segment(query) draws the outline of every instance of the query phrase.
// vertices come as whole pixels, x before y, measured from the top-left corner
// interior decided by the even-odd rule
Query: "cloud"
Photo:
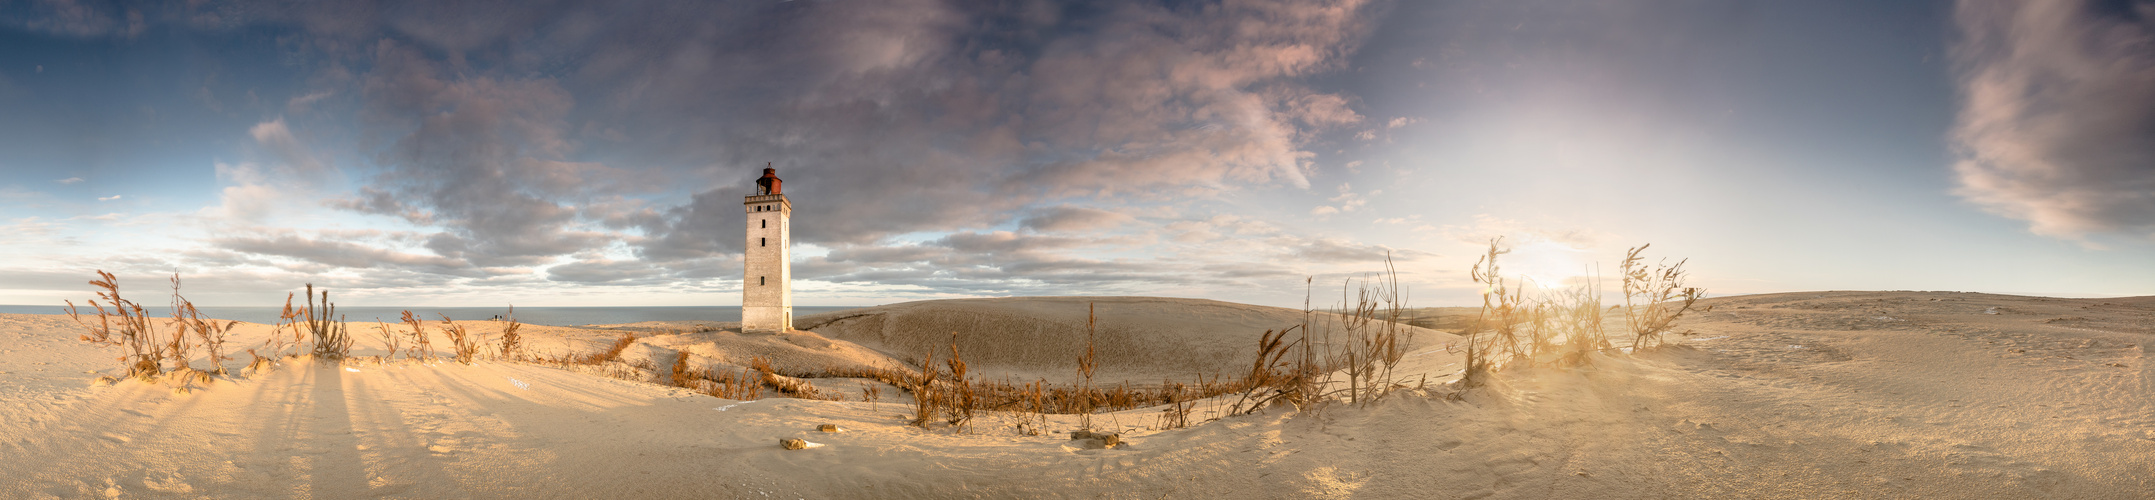
[[[665,276],[665,271],[642,261],[621,261],[604,259],[582,260],[545,269],[550,280],[591,284],[634,284],[647,283],[653,278]]]
[[[890,279],[945,290],[1043,290],[1058,282],[1112,290],[1119,283],[1219,283],[1288,271],[1217,256],[1120,259],[1115,252],[1146,244],[1214,244],[1271,255],[1269,223],[1227,216],[1154,224],[1172,217],[1099,208],[1136,199],[1180,202],[1263,188],[1305,188],[1351,129],[1377,127],[1356,95],[1309,87],[1311,77],[1342,68],[1370,29],[1366,0],[1146,2],[728,2],[633,0],[614,4],[536,3],[508,12],[471,2],[203,2],[147,10],[147,19],[193,30],[233,33],[255,26],[293,31],[277,45],[316,72],[296,91],[256,108],[286,113],[251,127],[245,159],[216,165],[226,187],[222,213],[235,231],[273,222],[290,193],[410,230],[395,239],[283,232],[215,240],[220,251],[291,266],[357,269],[386,280],[433,272],[460,278],[489,269],[528,268],[532,280],[610,285],[737,277],[743,216],[740,199],[764,162],[774,162],[796,204],[795,242],[831,249],[827,256],[802,262],[803,275],[845,280]],[[92,10],[85,19],[125,19],[125,10]]]
[[[333,206],[440,225],[443,230],[431,236],[426,247],[443,256],[469,260],[481,266],[541,264],[559,256],[608,244],[614,236],[579,228],[575,203],[600,193],[632,190],[645,176],[595,163],[568,160],[577,145],[568,137],[566,116],[575,103],[567,91],[550,79],[473,76],[448,71],[416,49],[384,39],[374,49],[375,66],[361,84],[367,104],[361,115],[372,136],[386,138],[374,162],[384,168],[358,198],[338,200]]]
[[[257,147],[266,152],[279,174],[310,184],[321,182],[325,177],[334,173],[334,169],[326,162],[321,160],[295,137],[282,118],[259,123],[249,129],[249,134]]]
[[[45,240],[59,235],[63,226],[56,222],[43,220],[38,217],[17,218],[5,225],[0,225],[0,234],[8,234],[18,236],[9,240],[10,244],[42,244]]]
[[[112,36],[131,38],[138,36],[149,27],[144,14],[138,7],[121,8],[117,5],[99,1],[61,0],[40,0],[29,3],[28,15],[14,19],[6,19],[7,23],[30,31],[65,36],[86,38]],[[38,71],[43,72],[40,64]]]
[[[646,119],[675,123],[676,135],[704,142],[678,150],[708,150],[722,186],[698,196],[740,197],[756,165],[776,160],[802,219],[821,222],[795,227],[801,242],[865,244],[896,233],[969,229],[999,223],[1039,201],[1069,196],[1155,196],[1187,192],[1215,192],[1246,184],[1307,185],[1310,129],[1360,119],[1347,97],[1301,89],[1285,82],[1335,66],[1363,31],[1360,2],[1307,3],[1258,1],[1178,9],[1129,1],[1078,9],[1043,3],[990,8],[927,2],[884,5],[788,4],[803,14],[771,15],[733,35],[694,34],[628,44],[601,37],[593,66],[609,68],[599,79],[639,89],[635,96],[598,96]],[[692,210],[660,214],[671,230],[717,229],[717,235],[693,235],[690,240],[737,237],[731,225],[691,222]],[[708,117],[745,113],[764,118],[754,123],[711,123]],[[748,53],[731,36],[771,36]]]
[[[217,215],[232,221],[259,224],[267,221],[276,214],[289,211],[289,207],[313,205],[324,189],[342,176],[340,172],[297,138],[282,118],[258,123],[248,129],[252,148],[248,154],[260,162],[214,163],[215,173],[226,186],[221,191]]]
[[[1363,117],[1351,109],[1346,98],[1336,94],[1306,94],[1295,99],[1288,107],[1289,113],[1304,123],[1312,127],[1325,127],[1346,125],[1361,122]]]
[[[312,109],[316,102],[332,96],[336,92],[329,90],[322,90],[291,98],[287,101],[286,108],[287,112],[296,114],[306,112]]]
[[[1426,252],[1393,248],[1382,245],[1361,244],[1333,238],[1320,238],[1304,242],[1291,250],[1291,256],[1310,261],[1328,263],[1367,263],[1384,261],[1387,257],[1401,261],[1413,260],[1432,255]]]
[[[1135,219],[1122,213],[1092,208],[1067,205],[1058,205],[1036,209],[1018,222],[1021,227],[1046,232],[1083,232],[1125,225],[1135,221]]]
[[[422,268],[434,273],[467,275],[475,274],[468,262],[439,256],[395,251],[381,248],[379,243],[363,243],[302,237],[294,234],[282,234],[268,237],[237,237],[212,239],[211,243],[219,247],[245,253],[288,257],[331,266],[362,269],[386,267],[407,268]]]
[[[60,184],[67,185],[83,182],[84,179],[77,177],[69,177],[71,178],[60,179],[53,181]]]
[[[1343,183],[1337,188],[1338,194],[1328,200],[1339,204],[1335,206],[1319,206],[1312,209],[1311,214],[1316,215],[1328,215],[1355,211],[1368,203],[1370,197],[1381,194],[1383,190],[1373,190],[1365,194],[1360,194],[1353,192],[1349,183]]]
[[[123,197],[120,195],[114,195],[106,197],[100,197],[96,199],[99,201],[111,201],[120,199]]]
[[[2034,233],[2076,239],[2093,232],[2116,232],[2155,235],[2155,60],[2155,4],[2140,2],[2114,5],[2072,1],[2044,2],[1964,2],[1957,3],[1956,18],[1964,38],[1954,49],[1963,101],[1953,137],[1959,151],[1957,194],[1994,213],[2027,221]]]

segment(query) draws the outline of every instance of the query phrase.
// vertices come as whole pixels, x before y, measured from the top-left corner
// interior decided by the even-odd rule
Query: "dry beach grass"
[[[700,324],[573,328],[477,321],[361,325],[341,360],[312,355],[317,335],[297,307],[287,325],[228,323],[210,335],[160,319],[83,318],[111,328],[105,348],[71,339],[85,330],[64,316],[0,315],[0,430],[0,496],[15,498],[102,496],[530,496],[855,497],[1620,498],[2127,498],[2155,489],[2155,372],[2146,364],[2155,330],[2155,299],[2056,299],[1942,292],[1815,292],[1656,302],[1684,312],[1641,343],[1625,306],[1605,307],[1585,296],[1519,294],[1511,312],[1388,308],[1381,282],[1350,288],[1333,313],[1175,299],[1047,298],[935,301],[858,310],[799,334],[747,334]],[[93,387],[84,382],[97,374],[142,377],[144,355],[209,375],[227,366],[209,353],[209,341],[256,347],[258,368],[174,386],[169,374]],[[1087,303],[1099,303],[1091,386],[1080,371]],[[457,352],[467,363],[444,363],[426,353],[428,336],[455,332]],[[1102,450],[1065,437],[1090,427],[1128,444]],[[1423,329],[1387,340],[1379,332],[1406,332],[1393,320],[1456,327],[1470,336]],[[1164,351],[1198,356],[1199,374],[1156,361]],[[1475,362],[1489,363],[1474,389],[1457,383]],[[800,439],[823,446],[788,452],[772,438]],[[129,320],[143,323],[139,356],[125,334]],[[997,347],[994,332],[1037,345]],[[1058,327],[1065,342],[1038,346]],[[520,350],[499,341],[513,327]]]

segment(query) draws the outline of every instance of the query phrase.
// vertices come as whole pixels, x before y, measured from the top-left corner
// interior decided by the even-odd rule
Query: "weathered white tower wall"
[[[786,331],[792,328],[793,315],[790,288],[790,202],[782,193],[747,196],[744,203],[747,210],[747,245],[744,257],[744,279],[742,309],[742,328],[743,332],[760,331]]]

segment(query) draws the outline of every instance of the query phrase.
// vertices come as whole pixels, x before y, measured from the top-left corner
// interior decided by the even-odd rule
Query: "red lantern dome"
[[[757,195],[770,195],[781,194],[781,188],[782,180],[775,175],[775,168],[766,167],[763,171],[763,175],[756,182],[758,188]]]

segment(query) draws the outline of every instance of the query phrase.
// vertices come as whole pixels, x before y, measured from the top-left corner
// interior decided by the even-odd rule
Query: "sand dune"
[[[1267,330],[1279,330],[1304,323],[1305,315],[1299,310],[1196,299],[1144,297],[1017,297],[920,301],[797,317],[796,327],[872,348],[895,357],[915,362],[930,350],[947,359],[954,332],[960,353],[973,368],[989,378],[1042,379],[1065,384],[1075,378],[1075,358],[1084,351],[1088,305],[1092,305],[1095,322],[1095,350],[1103,364],[1098,379],[1144,383],[1247,372],[1260,336]],[[1447,333],[1416,327],[1416,346],[1439,345],[1457,338]],[[1314,331],[1337,330],[1336,315],[1319,313],[1308,315]]]
[[[304,360],[186,394],[135,381],[94,388],[88,380],[115,367],[110,354],[76,342],[74,325],[51,315],[0,316],[0,497],[268,497],[1155,498],[2140,498],[2155,490],[2155,347],[2155,299],[2061,299],[1922,292],[1813,292],[1713,299],[1714,310],[1684,324],[1699,334],[1674,342],[1686,348],[1599,357],[1590,367],[1508,370],[1482,390],[1401,395],[1365,409],[1340,405],[1301,414],[1286,409],[1161,431],[1154,408],[1102,416],[1100,426],[1123,431],[1134,445],[1114,450],[1083,449],[1058,436],[1017,436],[1007,416],[990,415],[970,435],[907,427],[898,404],[777,399],[743,402],[525,364],[314,363]],[[545,346],[599,345],[619,331],[545,329]],[[1438,376],[1456,369],[1455,357],[1432,345],[1409,366]],[[775,446],[781,436],[825,445],[791,452]],[[1057,416],[1050,430],[1071,430],[1075,421]],[[1178,356],[1188,343],[1148,350]],[[821,423],[838,424],[847,432],[816,433]]]

